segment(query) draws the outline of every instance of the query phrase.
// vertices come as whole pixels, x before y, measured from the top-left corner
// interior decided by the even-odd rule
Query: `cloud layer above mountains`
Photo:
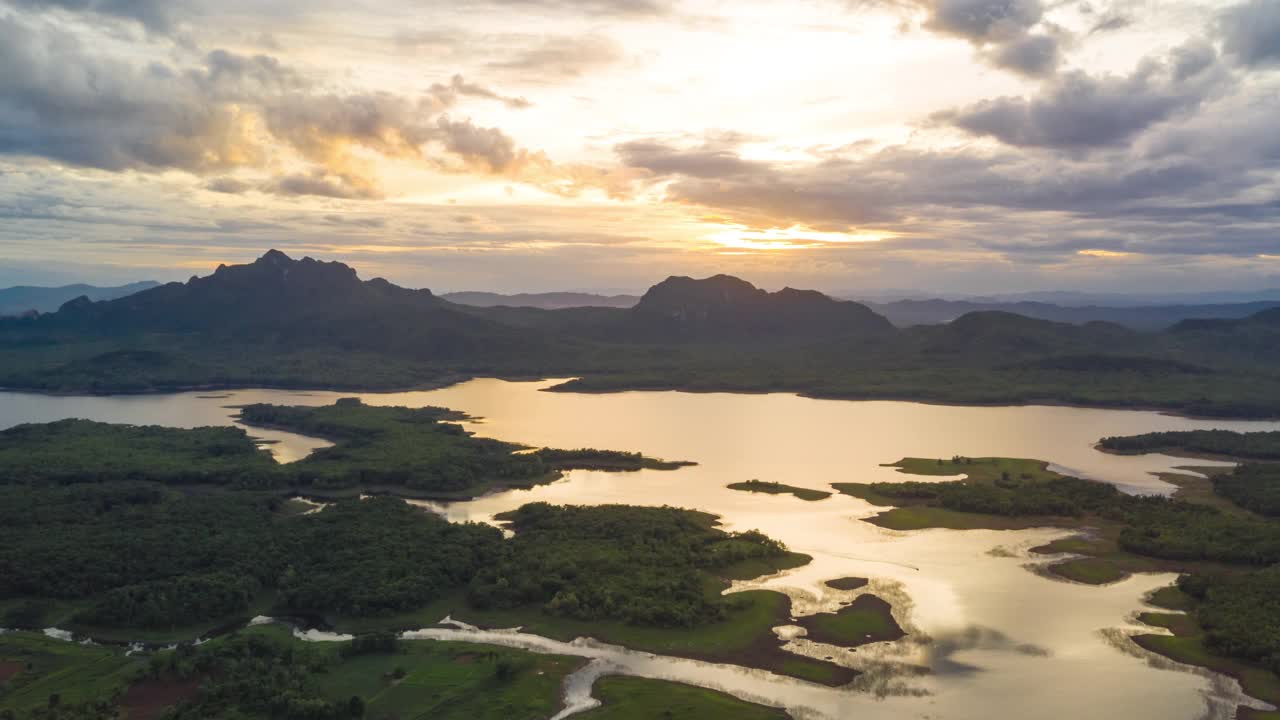
[[[1280,280],[1280,2],[963,0],[812,0],[790,5],[689,0],[495,0],[451,5],[392,0],[257,3],[244,0],[0,0],[0,198],[1,277],[90,277],[96,264],[117,276],[180,274],[252,256],[265,244],[349,259],[407,284],[441,287],[637,289],[672,272],[727,271],[769,283],[828,288],[918,285],[948,291],[1076,285],[1097,288],[1264,286]]]

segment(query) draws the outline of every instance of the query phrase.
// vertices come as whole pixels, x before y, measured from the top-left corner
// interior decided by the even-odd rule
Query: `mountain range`
[[[629,308],[638,303],[640,295],[606,295],[577,292],[559,292],[504,294],[479,291],[462,291],[440,294],[441,298],[457,304],[479,307],[505,306],[510,307],[528,307],[542,309],[559,309],[583,307],[598,307]]]
[[[598,391],[640,388],[703,390],[784,390],[829,397],[926,399],[953,402],[1062,402],[1114,406],[1151,406],[1237,416],[1280,415],[1280,308],[1240,318],[1184,319],[1165,330],[1141,332],[1112,322],[1065,323],[1001,311],[968,312],[947,323],[898,328],[867,305],[794,288],[769,293],[733,276],[671,277],[653,287],[630,308],[580,307],[561,309],[462,306],[423,290],[404,289],[382,279],[363,280],[345,264],[293,258],[272,250],[251,264],[220,267],[209,276],[159,286],[114,300],[73,299],[51,314],[0,320],[0,386],[61,391],[142,391],[197,387],[262,386],[382,389],[437,384],[477,375],[578,377],[561,388]]]
[[[1101,296],[1066,293],[1035,293],[1030,295],[1057,298],[1062,302],[1015,300],[1004,296],[964,299],[903,299],[888,301],[861,300],[855,293],[846,297],[867,306],[899,328],[946,323],[972,312],[994,311],[1059,322],[1081,324],[1098,321],[1114,323],[1138,330],[1161,330],[1186,319],[1242,318],[1270,308],[1280,307],[1280,291],[1258,293],[1259,296],[1276,298],[1236,302],[1192,303],[1185,300],[1201,296],[1129,296],[1117,294]],[[600,307],[629,308],[639,304],[640,295],[603,295],[573,292],[529,293],[509,295],[486,292],[456,292],[440,295],[444,299],[457,304],[478,307],[557,309]],[[1113,305],[1089,304],[1084,299],[1107,298]],[[1231,294],[1204,294],[1204,297],[1231,297]]]
[[[14,316],[32,312],[41,313],[53,312],[68,301],[82,296],[94,301],[115,299],[155,287],[159,284],[150,280],[116,287],[100,287],[84,284],[76,284],[57,287],[42,287],[20,286],[0,289],[0,316]]]

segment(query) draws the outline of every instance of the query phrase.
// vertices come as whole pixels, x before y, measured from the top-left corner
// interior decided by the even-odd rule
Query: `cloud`
[[[1124,77],[1067,77],[1062,83],[1100,84],[1107,91],[1069,92],[1053,85],[1034,101],[1019,100],[1012,115],[991,127],[1012,141],[1004,144],[930,145],[915,142],[869,151],[865,148],[814,150],[814,162],[764,162],[742,158],[733,147],[714,146],[714,152],[649,140],[617,147],[623,161],[647,168],[670,202],[693,206],[699,213],[758,229],[801,227],[830,232],[892,230],[898,237],[879,244],[936,258],[951,252],[995,252],[1014,263],[1074,262],[1080,249],[1133,253],[1135,257],[1251,257],[1280,254],[1280,136],[1274,132],[1274,118],[1280,115],[1280,78],[1259,79],[1254,83],[1223,83],[1215,56],[1203,46],[1187,46]]]
[[[1044,21],[1045,9],[1039,0],[851,0],[855,7],[882,7],[901,13],[923,14],[922,27],[938,34],[966,40],[976,48],[980,58],[996,66],[1025,76],[1038,77],[1050,75],[1057,69],[1062,56],[1061,46],[1067,38],[1062,30]]]
[[[453,121],[447,116],[437,119],[438,138],[451,153],[469,162],[479,164],[492,172],[501,172],[510,168],[519,156],[513,139],[498,129],[478,127],[469,120]]]
[[[0,17],[0,153],[37,155],[72,164],[112,170],[177,168],[195,171],[221,169],[252,161],[258,153],[246,115],[233,104],[208,102],[206,83],[211,82],[208,69],[186,74],[162,64],[138,66],[123,60],[91,54],[76,36],[45,23],[28,26],[11,15]]]
[[[10,0],[15,6],[42,10],[50,9],[74,12],[89,13],[137,21],[150,30],[157,31],[168,31],[175,20],[174,15],[186,4],[183,0]]]
[[[1121,30],[1130,27],[1136,22],[1135,18],[1130,15],[1116,11],[1112,11],[1097,19],[1090,29],[1088,34],[1092,35],[1097,34]]]
[[[416,97],[384,92],[334,92],[271,57],[214,50],[190,67],[161,62],[144,63],[94,52],[75,34],[46,21],[24,22],[12,15],[0,17],[0,154],[42,157],[67,164],[113,171],[178,169],[201,175],[223,174],[241,167],[267,171],[300,158],[310,167],[259,187],[270,193],[355,198],[381,196],[373,155],[410,161],[453,172],[508,173],[518,160],[535,157],[517,148],[514,140],[497,128],[481,127],[446,115],[462,96],[492,99],[511,107],[527,107],[527,99],[506,96],[458,75]],[[207,188],[220,192],[245,192],[239,181],[219,176]],[[553,164],[540,157],[539,177],[552,173]]]
[[[322,171],[311,174],[292,174],[267,183],[261,189],[266,192],[281,195],[305,195],[345,199],[370,199],[379,197],[378,192],[372,188],[353,184],[345,178],[325,175]]]
[[[458,96],[476,97],[495,100],[513,109],[523,109],[531,107],[532,103],[524,97],[504,96],[489,88],[479,84],[466,81],[461,74],[455,74],[448,85],[436,83],[431,86],[430,91],[448,105],[453,105]]]
[[[682,175],[696,177],[728,177],[752,170],[753,166],[741,159],[733,148],[709,143],[690,149],[681,149],[658,141],[642,140],[620,144],[615,149],[625,165],[651,171],[658,175]]]
[[[1124,143],[1154,124],[1196,107],[1219,85],[1223,75],[1215,71],[1213,50],[1205,46],[1195,45],[1179,49],[1165,62],[1144,61],[1128,76],[1092,76],[1078,70],[1056,77],[1035,97],[1007,97],[981,101],[967,107],[935,114],[934,121],[953,125],[973,135],[988,136],[1012,146],[1086,149]]]
[[[254,185],[229,177],[220,177],[212,179],[206,183],[204,187],[209,191],[224,194],[241,194],[253,189]]]
[[[1038,34],[1025,34],[1012,41],[995,46],[989,54],[991,61],[997,66],[1025,76],[1038,77],[1049,75],[1056,71],[1061,61],[1061,54],[1058,40],[1048,35]]]
[[[621,48],[610,39],[602,36],[589,35],[580,37],[562,36],[547,38],[539,43],[517,52],[510,58],[488,63],[490,69],[515,72],[523,76],[548,77],[554,79],[563,79],[579,77],[587,72],[619,61],[623,56]]]
[[[1280,8],[1274,0],[1250,0],[1226,9],[1218,15],[1218,29],[1222,38],[1224,53],[1241,64],[1252,66],[1275,65],[1280,64]]]
[[[642,17],[658,16],[668,14],[672,9],[669,2],[662,0],[489,0],[493,5],[527,9],[609,16]]]
[[[1043,14],[1043,9],[1038,0],[926,0],[920,4],[930,13],[924,27],[937,32],[967,39],[975,43],[1000,42],[1006,39],[1017,38],[1039,22]]]

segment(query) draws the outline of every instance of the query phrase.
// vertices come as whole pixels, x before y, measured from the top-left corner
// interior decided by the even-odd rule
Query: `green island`
[[[731,484],[727,488],[741,491],[772,494],[789,494],[806,501],[819,501],[831,497],[832,493],[823,491],[781,484],[776,482],[768,482],[755,479]]]
[[[560,710],[563,679],[583,665],[583,659],[459,642],[396,639],[391,633],[368,634],[346,642],[313,643],[296,640],[283,625],[263,625],[244,629],[201,644],[127,655],[120,648],[75,644],[30,633],[0,634],[0,717],[40,720],[115,720],[123,715],[131,720],[271,717],[286,720],[346,720],[356,718],[441,718],[445,720],[544,720]],[[656,717],[699,718],[707,717],[786,718],[784,714],[707,690],[679,684],[629,678],[605,678],[597,689],[604,704],[590,716],[626,720]]]
[[[224,426],[189,429],[108,424],[82,420],[18,426],[0,432],[0,482],[51,485],[145,479],[172,485],[214,485],[330,497],[354,497],[373,492],[434,499],[465,499],[496,490],[547,483],[558,479],[563,471],[578,469],[629,471],[645,469],[673,470],[693,463],[657,460],[634,452],[588,449],[530,449],[511,443],[476,437],[454,421],[466,416],[444,408],[374,407],[355,398],[345,398],[320,407],[253,405],[240,408],[239,420],[249,425],[281,429],[331,440],[335,443],[291,464],[280,465],[243,430]]]
[[[1280,431],[1242,433],[1225,430],[1195,430],[1185,431],[1156,432],[1130,436],[1105,437],[1097,445],[1102,450],[1126,454],[1167,453],[1193,456],[1220,457],[1241,460],[1280,460]]]
[[[577,377],[559,390],[589,392],[653,389],[743,392],[785,391],[826,398],[895,399],[971,404],[1060,403],[1107,407],[1157,407],[1195,415],[1280,417],[1280,374],[1270,359],[1280,353],[1280,309],[1231,320],[1186,320],[1164,330],[1143,332],[1104,322],[1074,325],[994,311],[971,312],[948,323],[898,328],[866,306],[792,288],[770,294],[735,277],[671,278],[653,286],[633,308],[572,308],[557,310],[456,305],[426,291],[401,288],[381,279],[363,280],[343,263],[291,258],[273,249],[253,263],[221,267],[213,274],[107,301],[72,300],[55,313],[0,319],[0,387],[57,392],[143,392],[261,387],[384,390],[439,386],[472,377]]]
[[[893,617],[891,604],[873,595],[863,594],[834,613],[821,613],[798,618],[795,624],[805,629],[807,638],[814,641],[844,647],[852,647],[877,642],[898,640],[906,635]]]
[[[1007,458],[955,457],[949,460],[908,458],[891,465],[910,475],[963,476],[963,480],[832,485],[839,491],[890,508],[867,521],[900,531],[937,527],[960,529],[1004,529],[1052,526],[1082,531],[1032,550],[1047,554],[1067,553],[1082,556],[1047,566],[1048,573],[1071,581],[1092,584],[1115,582],[1135,572],[1181,572],[1177,588],[1165,588],[1151,597],[1151,603],[1181,614],[1146,613],[1143,622],[1170,630],[1171,635],[1140,635],[1134,640],[1143,647],[1183,663],[1206,667],[1238,678],[1249,695],[1273,704],[1280,703],[1280,575],[1274,567],[1280,560],[1280,527],[1275,496],[1280,485],[1280,464],[1243,464],[1230,469],[1217,468],[1209,481],[1176,474],[1161,476],[1180,485],[1172,498],[1126,495],[1110,485],[1063,476],[1039,461]],[[1280,716],[1241,708],[1241,717],[1254,719]]]
[[[868,578],[854,577],[846,577],[827,580],[823,583],[829,587],[834,589],[848,591],[856,590],[866,586],[869,582]]]

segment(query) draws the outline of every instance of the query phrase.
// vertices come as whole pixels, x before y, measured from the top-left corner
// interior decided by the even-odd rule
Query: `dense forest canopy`
[[[786,555],[784,546],[757,533],[729,534],[715,528],[711,515],[672,508],[524,506],[509,517],[517,535],[508,541],[492,526],[454,523],[390,497],[342,500],[313,515],[284,516],[279,498],[250,491],[217,491],[188,494],[155,483],[113,483],[47,487],[0,486],[0,601],[35,599],[74,601],[83,607],[75,621],[88,626],[170,628],[245,613],[263,591],[274,593],[281,612],[306,615],[379,616],[420,608],[451,592],[463,592],[476,608],[533,608],[584,620],[607,619],[642,625],[683,626],[720,619],[729,601],[706,592],[708,573],[740,561]]]
[[[274,427],[333,440],[335,444],[294,463],[280,465],[242,429],[225,427],[187,429],[109,424],[80,420],[24,425],[0,431],[0,484],[66,484],[137,480],[179,485],[204,484],[282,491],[352,489],[363,487],[394,488],[464,497],[492,487],[533,484],[557,479],[561,470],[581,468],[609,470],[674,469],[688,463],[660,461],[632,452],[589,449],[525,451],[523,446],[475,436],[453,421],[463,415],[443,408],[373,407],[350,397],[322,407],[252,405],[242,408],[240,418],[245,424]]]
[[[1168,452],[1184,452],[1227,456],[1244,459],[1267,460],[1280,460],[1280,431],[1242,432],[1215,429],[1205,430],[1156,432],[1137,435],[1106,437],[1099,442],[1099,446],[1107,450],[1126,453]]]
[[[207,427],[188,430],[153,426],[116,425],[73,419],[44,424],[21,425],[0,431],[0,483],[74,483],[145,479],[171,483],[228,482],[240,474],[271,473],[277,466],[269,453],[260,449],[242,429],[229,427]]]
[[[733,600],[706,591],[707,572],[749,559],[777,558],[787,554],[785,546],[758,533],[728,534],[713,527],[714,518],[706,514],[674,509],[630,506],[561,507],[535,502],[503,516],[515,533],[500,561],[482,570],[469,589],[468,599],[479,608],[508,608],[539,604],[550,613],[582,620],[621,620],[635,625],[686,626],[721,620]]]
[[[1213,478],[1214,488],[1216,492],[1244,508],[1268,517],[1280,517],[1280,464],[1270,464],[1252,463],[1238,466],[1234,471],[1218,475]]]

